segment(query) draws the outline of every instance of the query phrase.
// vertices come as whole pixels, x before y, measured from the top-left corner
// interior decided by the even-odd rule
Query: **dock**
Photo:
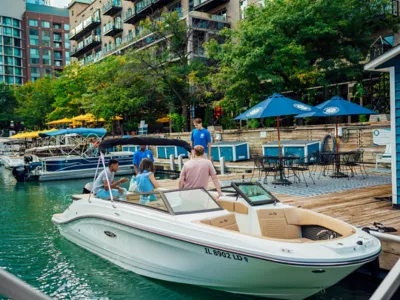
[[[377,181],[375,185],[358,188],[357,183],[368,179],[362,179],[357,181],[351,181],[356,179],[350,179],[346,190],[336,192],[328,193],[325,190],[323,194],[312,196],[304,194],[308,189],[300,184],[293,184],[290,188],[280,187],[275,187],[271,184],[267,185],[268,190],[283,203],[294,206],[312,210],[341,220],[358,227],[373,227],[372,222],[377,222],[381,223],[385,226],[394,227],[398,232],[388,233],[400,236],[400,210],[392,209],[392,203],[388,201],[379,201],[374,197],[385,197],[390,196],[392,192],[390,183],[382,184],[373,177],[374,175],[370,175],[372,181]],[[380,257],[380,267],[386,270],[390,270],[400,257],[400,244],[382,241],[382,245],[383,251]],[[251,180],[255,180],[259,177],[248,173],[237,174],[219,175],[218,176],[222,184],[232,181]],[[177,180],[168,180],[160,180],[161,187],[169,189],[176,189],[178,184]],[[390,175],[375,175],[378,178],[382,177],[382,182],[390,182]],[[332,186],[332,178],[328,183],[322,183],[321,186]],[[296,195],[296,188],[305,195]],[[318,183],[316,186],[309,185],[309,189],[318,187]],[[210,180],[210,188],[214,187]],[[357,187],[352,190],[352,186]],[[286,190],[293,194],[289,194]]]

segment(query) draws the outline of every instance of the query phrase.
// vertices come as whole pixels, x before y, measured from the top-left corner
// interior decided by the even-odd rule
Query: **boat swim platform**
[[[379,201],[374,197],[388,197],[392,194],[391,176],[379,174],[369,174],[366,179],[359,178],[341,179],[332,179],[327,176],[316,181],[315,185],[309,180],[307,188],[304,183],[298,183],[287,186],[275,186],[270,183],[264,185],[267,189],[283,203],[294,206],[312,210],[341,220],[358,227],[373,227],[372,223],[377,222],[382,223],[384,226],[393,227],[398,231],[390,234],[400,236],[400,210],[392,209],[392,203],[388,201]],[[393,242],[381,241],[382,245],[383,251],[380,257],[380,268],[386,270],[390,270],[400,257],[400,245]],[[243,181],[258,180],[258,172],[255,174],[237,174],[217,175],[223,185],[228,185],[232,181]],[[164,180],[159,180],[160,187],[168,189],[177,189],[178,185],[178,180],[166,179]],[[209,186],[210,190],[215,187],[210,179]],[[309,193],[310,190],[317,190],[314,195]],[[268,178],[268,182],[272,182],[272,178]],[[314,175],[315,178],[319,176]]]

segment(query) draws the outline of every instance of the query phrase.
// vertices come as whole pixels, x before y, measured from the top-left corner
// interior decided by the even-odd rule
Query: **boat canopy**
[[[163,145],[170,146],[178,146],[183,148],[189,152],[191,151],[190,145],[185,141],[177,139],[158,138],[154,137],[133,137],[131,138],[125,138],[109,139],[104,141],[100,143],[99,148],[100,151],[104,152],[108,149],[118,145],[148,145],[165,146]]]
[[[93,135],[98,136],[104,136],[106,134],[106,130],[103,128],[76,128],[74,129],[66,129],[58,130],[50,132],[42,133],[39,134],[40,137],[48,137],[64,135],[71,134],[75,134],[83,136],[89,136]]]

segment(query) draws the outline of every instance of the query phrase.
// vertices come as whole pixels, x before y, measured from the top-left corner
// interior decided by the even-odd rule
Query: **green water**
[[[51,215],[65,210],[71,202],[71,194],[80,193],[87,180],[64,181],[40,183],[17,183],[8,170],[0,166],[0,267],[12,273],[55,299],[220,299],[225,296],[229,299],[256,299],[258,298],[240,296],[179,284],[174,284],[146,278],[125,270],[82,249],[61,237],[51,221]],[[309,299],[334,300],[341,299],[345,300],[362,299],[368,299],[380,281],[360,274],[354,274],[327,290],[325,294],[319,294]]]

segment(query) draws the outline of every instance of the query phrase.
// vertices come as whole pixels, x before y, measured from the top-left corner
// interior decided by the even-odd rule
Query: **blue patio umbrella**
[[[346,100],[339,96],[335,96],[330,99],[312,108],[312,110],[295,116],[295,118],[318,117],[336,117],[336,124],[335,133],[336,141],[338,141],[338,120],[339,116],[343,116],[368,114],[377,114],[377,112],[371,110]],[[336,152],[338,152],[338,142],[336,142]]]
[[[280,120],[280,116],[292,115],[296,115],[301,113],[305,113],[314,111],[314,107],[308,105],[303,103],[283,96],[277,93],[275,93],[269,97],[265,100],[249,109],[235,118],[234,120],[241,120],[256,119],[270,117],[276,117],[277,124],[278,138],[278,153],[280,156]]]

